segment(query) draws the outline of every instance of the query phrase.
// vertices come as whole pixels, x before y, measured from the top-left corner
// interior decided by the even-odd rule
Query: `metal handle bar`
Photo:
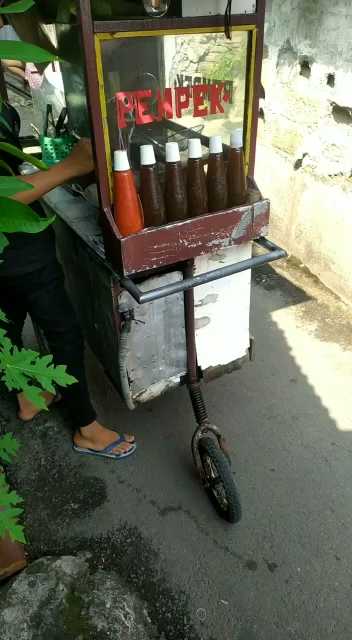
[[[257,244],[270,252],[266,254],[257,256],[201,274],[195,276],[191,278],[187,278],[175,283],[166,285],[144,292],[140,289],[131,278],[124,277],[120,279],[121,287],[128,291],[135,300],[140,304],[144,304],[192,288],[250,269],[252,269],[267,263],[286,257],[287,255],[286,251],[264,237],[262,237],[253,241]]]

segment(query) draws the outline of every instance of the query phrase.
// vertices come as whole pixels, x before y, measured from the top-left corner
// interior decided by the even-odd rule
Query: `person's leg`
[[[0,308],[6,315],[8,322],[0,322],[1,329],[5,330],[7,336],[13,344],[19,348],[22,348],[22,332],[27,313],[25,302],[22,296],[18,294],[16,287],[16,282],[14,278],[10,278],[0,277]]]
[[[99,424],[96,419],[96,414],[90,399],[84,365],[84,344],[81,332],[75,314],[64,287],[64,279],[60,265],[56,262],[33,274],[31,287],[27,294],[29,315],[43,331],[53,355],[55,364],[67,364],[67,371],[76,378],[78,382],[66,388],[59,388],[70,413],[75,429],[74,440],[75,444],[81,447],[99,450],[106,448],[118,439],[118,434]],[[117,447],[116,453],[127,451],[134,439],[126,435],[126,441]]]
[[[0,328],[5,331],[12,344],[20,349],[23,347],[22,334],[25,321],[27,315],[26,302],[25,298],[22,293],[23,277],[0,277],[0,308],[7,318],[7,322],[0,322]],[[28,402],[23,393],[16,393],[19,406],[19,417],[21,417],[22,412]],[[47,398],[48,404],[50,403],[50,398]]]

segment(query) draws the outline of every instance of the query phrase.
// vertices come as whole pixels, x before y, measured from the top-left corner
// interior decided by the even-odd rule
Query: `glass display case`
[[[268,227],[269,203],[262,198],[253,180],[264,25],[264,1],[242,0],[232,3],[232,16],[224,15],[228,0],[210,0],[202,4],[192,1],[172,2],[165,16],[153,18],[145,14],[144,2],[100,3],[100,11],[107,11],[98,15],[96,1],[80,0],[76,4],[64,3],[71,13],[56,23],[65,90],[71,126],[79,135],[91,135],[95,145],[102,224],[106,253],[114,268],[125,276],[163,267],[258,237]],[[201,138],[204,162],[206,167],[210,136],[222,135],[226,159],[231,130],[243,129],[245,164],[249,185],[249,198],[242,206],[195,218],[144,230],[128,237],[122,237],[114,221],[113,210],[112,158],[115,150],[126,149],[138,183],[140,145],[153,144],[160,177],[163,183],[166,143],[172,141],[180,143],[181,159],[186,160],[188,140],[195,137]],[[121,7],[137,4],[144,17],[123,14]],[[107,4],[113,8],[113,17],[108,15]],[[204,9],[205,15],[199,15],[201,5]]]

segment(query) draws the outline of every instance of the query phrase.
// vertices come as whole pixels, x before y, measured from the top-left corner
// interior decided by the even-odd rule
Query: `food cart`
[[[94,2],[90,0],[79,0],[76,7],[69,3],[42,3],[44,21],[55,22],[70,125],[77,135],[91,137],[95,146],[98,200],[94,200],[94,186],[87,189],[72,187],[57,189],[45,197],[45,207],[57,214],[56,230],[59,253],[67,278],[67,285],[89,345],[130,409],[182,384],[187,384],[197,425],[191,442],[194,462],[210,499],[221,516],[233,523],[241,518],[241,506],[222,432],[209,419],[200,383],[237,369],[253,350],[249,326],[251,269],[283,257],[285,252],[267,239],[270,203],[262,196],[253,178],[259,103],[265,0],[215,0],[149,1],[150,6],[166,5],[166,15],[152,18],[144,13],[149,3],[135,0]],[[127,148],[138,183],[140,144],[150,143],[154,146],[162,180],[165,142],[177,141],[183,153],[190,137],[200,137],[206,159],[210,136],[218,133],[226,144],[233,127],[243,128],[248,195],[244,205],[153,228],[122,238],[113,217],[112,154],[116,148]],[[253,256],[253,246],[261,248]]]

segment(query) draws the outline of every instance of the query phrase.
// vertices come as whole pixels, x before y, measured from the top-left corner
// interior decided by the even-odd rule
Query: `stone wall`
[[[272,200],[272,216],[271,235],[301,261],[330,288],[347,301],[352,302],[352,252],[348,243],[352,232],[352,5],[349,0],[281,0],[268,0],[262,81],[265,91],[265,98],[261,105],[256,171],[256,177],[263,191]]]

